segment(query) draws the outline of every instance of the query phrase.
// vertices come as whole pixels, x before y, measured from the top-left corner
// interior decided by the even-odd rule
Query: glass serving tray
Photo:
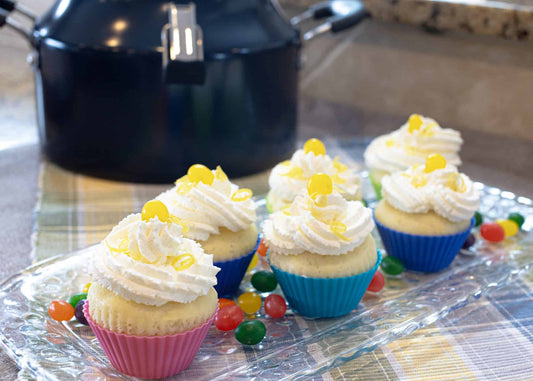
[[[533,201],[480,183],[475,183],[482,194],[480,212],[488,219],[505,218],[509,212],[519,212],[527,218],[521,232],[499,244],[490,244],[480,239],[476,229],[477,243],[468,251],[463,250],[449,268],[436,274],[424,274],[408,272],[396,277],[387,276],[385,288],[378,294],[367,293],[357,309],[344,317],[329,319],[307,319],[293,313],[289,308],[284,318],[270,319],[262,310],[251,318],[260,318],[267,326],[267,335],[259,345],[244,346],[237,342],[232,332],[223,333],[212,326],[191,367],[170,379],[176,380],[275,379],[309,379],[415,331],[444,317],[451,311],[463,307],[492,288],[499,287],[530,269],[533,264]],[[89,259],[96,248],[92,247],[52,258],[32,266],[7,280],[0,287],[0,340],[6,351],[22,369],[21,374],[48,380],[133,380],[112,368],[90,328],[73,321],[60,323],[48,318],[47,307],[51,300],[59,298],[65,299],[78,292],[90,280],[87,270]],[[267,215],[264,200],[258,200],[260,223]],[[252,290],[248,273],[241,286],[242,291]],[[261,256],[256,270],[269,267]],[[364,186],[368,188],[367,173],[363,173]],[[380,248],[381,243],[376,233],[376,242]],[[273,292],[281,293],[279,287]]]

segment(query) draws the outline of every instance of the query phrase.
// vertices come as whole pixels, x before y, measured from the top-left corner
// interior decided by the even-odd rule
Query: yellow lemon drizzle
[[[338,156],[336,156],[333,161],[333,165],[339,174],[340,173],[348,171],[348,167],[344,164],[339,161],[340,160]]]
[[[326,151],[324,144],[318,139],[314,138],[307,140],[303,148],[305,153],[313,152],[316,155],[325,155]]]
[[[345,184],[346,182],[346,180],[338,175],[339,174],[335,174],[332,179],[335,184]]]
[[[248,200],[253,196],[253,193],[250,189],[246,188],[242,188],[238,190],[231,196],[231,200],[235,202],[240,202]]]
[[[171,222],[180,225],[182,228],[182,233],[185,234],[189,231],[189,226],[182,220],[176,216],[170,214],[168,222],[169,223]]]
[[[194,265],[196,262],[196,260],[192,254],[187,253],[178,256],[171,260],[170,264],[173,266],[176,271],[182,271],[187,269]]]
[[[345,224],[339,221],[332,221],[330,225],[330,230],[339,238],[345,241],[350,241],[350,239],[343,235],[348,230]]]
[[[411,184],[416,188],[422,187],[426,185],[428,180],[427,180],[426,176],[422,175],[416,175],[411,178]]]
[[[456,192],[463,193],[466,191],[466,185],[461,175],[457,173],[450,173],[448,177],[447,182],[447,186],[451,189]]]
[[[293,179],[302,180],[304,179],[303,172],[304,174],[303,169],[297,166],[293,166],[286,172],[280,175],[282,176],[286,176]]]

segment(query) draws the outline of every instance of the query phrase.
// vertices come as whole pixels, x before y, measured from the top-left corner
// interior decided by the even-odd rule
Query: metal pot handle
[[[291,18],[290,22],[294,27],[306,20],[313,18],[316,19],[329,18],[326,22],[304,33],[303,40],[307,41],[319,35],[329,32],[336,33],[353,26],[359,23],[371,15],[366,10],[362,2],[358,0],[335,0],[327,2],[320,3],[312,6],[302,13]]]
[[[165,83],[174,84],[200,85],[204,83],[206,73],[203,52],[203,37],[201,28],[196,22],[196,9],[194,4],[184,5],[177,5],[173,3],[168,3],[169,23],[164,27],[162,32],[163,54],[163,70]]]

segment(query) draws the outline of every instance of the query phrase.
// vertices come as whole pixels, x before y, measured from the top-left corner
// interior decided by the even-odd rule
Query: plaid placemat
[[[491,292],[476,302],[455,311],[431,326],[416,331],[411,335],[344,364],[323,375],[317,379],[333,380],[533,380],[533,305],[532,278],[526,278],[513,284]],[[52,164],[45,162],[41,167],[39,184],[40,194],[36,214],[33,259],[39,260],[87,246],[101,241],[115,224],[130,213],[140,211],[144,203],[172,185],[148,185],[121,183],[82,176],[65,171]],[[255,194],[267,193],[267,174],[261,174],[254,177],[237,181],[240,185],[251,188]],[[315,355],[318,361],[321,355],[319,351]],[[336,145],[341,153],[343,147]],[[356,158],[362,152],[355,152]]]

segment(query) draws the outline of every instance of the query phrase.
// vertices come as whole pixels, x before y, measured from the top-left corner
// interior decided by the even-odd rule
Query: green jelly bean
[[[508,219],[513,221],[516,222],[519,227],[520,228],[521,228],[525,221],[525,219],[520,213],[514,212],[509,214]]]
[[[83,299],[87,299],[87,293],[80,293],[72,296],[70,298],[68,302],[75,308],[76,308],[76,306],[79,302],[79,301]]]
[[[273,273],[266,271],[258,271],[252,276],[251,281],[252,285],[260,292],[268,292],[272,291],[276,288],[278,283]]]
[[[475,220],[475,227],[476,227],[480,226],[483,222],[483,216],[477,211],[476,211],[474,216]]]
[[[398,259],[394,257],[390,256],[385,256],[387,257],[384,257],[381,264],[381,268],[383,272],[389,275],[398,275],[402,273],[405,269],[405,268],[402,262]]]
[[[261,321],[257,320],[253,320],[251,321],[247,321],[242,323],[236,328],[235,333],[235,338],[241,343],[247,345],[254,345],[262,341],[266,334],[266,327]]]

